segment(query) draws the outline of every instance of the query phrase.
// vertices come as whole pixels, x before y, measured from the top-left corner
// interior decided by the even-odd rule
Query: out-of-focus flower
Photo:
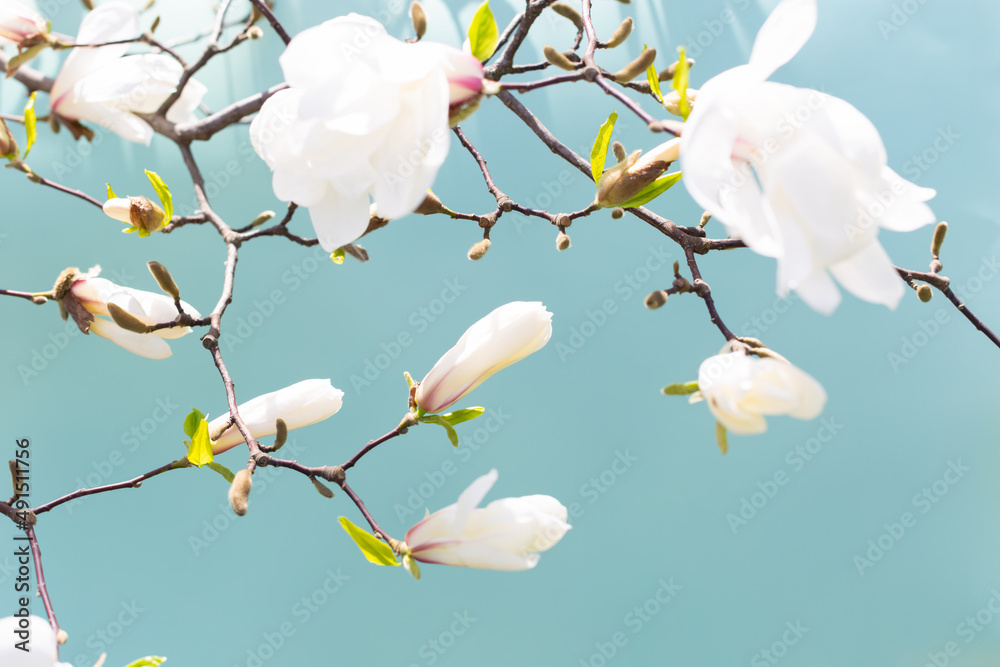
[[[137,114],[152,114],[175,92],[184,68],[171,56],[163,54],[124,55],[131,45],[124,43],[90,48],[74,47],[63,65],[50,93],[50,106],[53,112],[64,119],[90,121],[101,125],[130,141],[149,145],[153,134],[153,128]],[[100,44],[137,38],[140,34],[138,11],[124,2],[114,1],[100,5],[86,15],[81,24],[76,43],[81,44]],[[196,120],[194,113],[206,91],[205,86],[192,78],[186,84],[182,94],[167,113],[167,120],[174,123],[192,122]]]
[[[887,166],[887,155],[879,133],[869,120],[849,103],[817,91],[769,82],[768,77],[797,53],[814,31],[817,10],[815,0],[783,0],[758,32],[749,63],[716,75],[699,90],[697,103],[684,126],[681,159],[686,187],[694,199],[754,251],[778,259],[777,292],[784,297],[793,288],[813,309],[830,314],[841,300],[834,278],[858,298],[895,308],[905,288],[877,237],[879,227],[897,231],[911,231],[936,220],[925,202],[936,194],[902,179]]]
[[[540,302],[518,302],[509,303],[496,309],[470,327],[453,347],[443,355],[419,384],[415,396],[416,405],[428,413],[438,413],[452,405],[498,371],[524,358],[543,347],[552,336],[551,315]]]
[[[417,561],[472,568],[515,571],[533,568],[539,560],[539,552],[545,551],[557,544],[569,529],[567,508],[550,495],[536,495],[495,500],[484,508],[477,507],[497,480],[497,471],[493,470],[472,483],[460,496],[457,502],[428,516],[407,532],[402,551]]]
[[[362,236],[369,223],[370,197],[376,201],[381,218],[392,219],[409,214],[421,204],[450,148],[449,115],[466,112],[482,95],[483,65],[472,56],[447,45],[422,41],[409,44],[389,36],[382,25],[368,17],[350,13],[304,31],[294,37],[279,60],[290,88],[279,92],[267,100],[249,128],[254,148],[273,171],[273,188],[277,198],[307,207],[320,243],[329,252]]]
[[[56,635],[46,619],[33,615],[23,617],[10,616],[0,619],[0,634],[4,639],[0,646],[0,664],[4,667],[72,667],[71,663],[59,662]],[[19,645],[26,646],[28,650],[20,650]]]
[[[302,381],[277,391],[259,396],[238,406],[239,413],[254,437],[260,438],[276,434],[276,420],[282,419],[289,430],[307,426],[326,419],[338,412],[342,405],[343,391],[333,387],[329,379],[313,379]],[[224,452],[245,441],[236,426],[232,425],[213,441],[213,454]],[[230,414],[226,412],[211,421],[208,428],[209,434],[214,434],[230,420]]]
[[[30,8],[14,0],[1,0],[0,5],[0,45],[7,44],[20,44],[32,36],[48,33],[48,24],[44,18]]]

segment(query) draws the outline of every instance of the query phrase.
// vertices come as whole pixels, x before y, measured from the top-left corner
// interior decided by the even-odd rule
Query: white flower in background
[[[48,25],[44,18],[27,6],[13,0],[0,0],[0,45],[7,44],[20,44],[23,40],[38,34],[44,34],[48,32]]]
[[[256,439],[276,434],[276,421],[281,418],[290,430],[310,425],[326,419],[338,412],[342,405],[343,391],[333,387],[329,379],[313,379],[302,381],[277,391],[259,396],[237,407],[240,415]],[[243,436],[234,424],[213,441],[213,454],[224,452],[244,442]],[[214,434],[229,421],[230,415],[226,412],[211,421],[208,429],[209,435]]]
[[[524,358],[543,347],[551,337],[552,329],[551,323],[552,315],[541,302],[526,302],[516,301],[499,307],[470,327],[453,347],[441,357],[420,383],[415,394],[416,405],[428,413],[437,413],[446,409],[498,371]]]
[[[173,299],[165,295],[124,287],[98,276],[101,267],[94,267],[89,272],[78,275],[67,292],[94,318],[89,323],[89,331],[107,339],[133,353],[152,359],[162,359],[171,356],[171,349],[166,339],[178,338],[192,332],[191,327],[179,326],[167,328],[144,334],[137,333],[124,329],[110,319],[108,304],[113,303],[149,326],[174,320],[178,315]],[[181,305],[187,314],[197,319],[202,316],[189,304],[182,301]],[[70,308],[70,314],[76,316]]]
[[[545,551],[557,544],[569,529],[567,508],[550,495],[536,495],[495,500],[484,508],[477,507],[497,480],[497,471],[493,470],[472,483],[460,496],[456,503],[434,513],[412,527],[406,534],[404,551],[417,561],[463,567],[509,571],[532,569],[537,564],[540,552]]]
[[[826,392],[817,381],[803,371],[787,362],[772,358],[761,358],[740,352],[730,352],[708,358],[700,365],[698,379],[699,391],[691,396],[691,403],[706,399],[713,416],[727,429],[735,434],[744,435],[763,433],[768,428],[764,415],[786,415],[801,419],[813,419],[821,413],[826,401]]]
[[[475,58],[451,46],[423,41],[409,45],[388,35],[382,25],[370,18],[351,13],[306,30],[294,37],[279,60],[289,87],[267,100],[249,128],[253,147],[273,172],[273,189],[277,198],[307,207],[320,243],[329,252],[362,236],[369,222],[370,196],[376,201],[381,218],[392,219],[411,213],[421,204],[450,148],[449,109],[471,104],[481,95],[483,67]]]
[[[925,202],[936,193],[906,181],[888,167],[885,148],[876,128],[862,113],[843,100],[816,91],[765,81],[774,71],[794,56],[812,34],[816,21],[815,0],[783,0],[759,31],[749,62],[712,78],[698,92],[698,100],[684,127],[681,157],[685,185],[693,198],[753,250],[778,260],[777,291],[783,297],[793,288],[812,308],[829,315],[840,303],[840,293],[831,276],[856,297],[895,308],[905,289],[877,237],[879,226],[893,231],[912,231],[937,219]]]
[[[0,646],[0,664],[4,667],[72,667],[71,663],[59,662],[58,657],[56,634],[46,619],[32,615],[25,618],[11,617],[0,618],[0,637],[4,638]],[[25,640],[25,636],[18,633],[27,631],[27,644],[30,650],[26,652],[16,647],[17,643]]]
[[[149,145],[153,134],[151,126],[135,114],[153,113],[174,93],[183,71],[182,65],[166,54],[148,54],[124,56],[130,44],[115,44],[94,48],[73,48],[64,63],[50,93],[50,106],[53,112],[66,119],[89,121],[99,124],[128,140]],[[76,40],[77,44],[97,44],[136,38],[140,35],[138,11],[124,2],[115,1],[99,5],[84,17]],[[166,119],[174,123],[192,122],[196,120],[194,113],[206,91],[205,85],[193,79],[188,81],[181,96],[171,107]]]

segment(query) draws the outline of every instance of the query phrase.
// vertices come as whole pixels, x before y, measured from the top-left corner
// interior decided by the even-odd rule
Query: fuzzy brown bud
[[[631,33],[634,23],[632,17],[627,17],[615,31],[605,44],[605,48],[615,48],[625,41]]]
[[[158,284],[162,291],[176,301],[180,300],[179,288],[168,270],[161,263],[154,261],[150,261],[146,263],[149,270]]]
[[[428,190],[423,201],[414,212],[421,215],[430,215],[440,213],[444,211],[444,207],[440,199],[430,191]]]
[[[467,255],[470,260],[479,260],[484,256],[491,246],[491,242],[490,239],[484,239],[471,246]]]
[[[623,208],[619,207],[615,208],[611,211],[611,217],[616,220],[620,219],[624,216],[625,212]]]
[[[115,323],[125,330],[141,334],[145,334],[149,332],[149,327],[134,315],[130,313],[114,303],[108,303],[107,306],[108,311]]]
[[[419,2],[415,1],[410,4],[409,14],[415,31],[417,40],[421,39],[426,32],[427,26],[427,19],[426,14],[422,6]]]
[[[931,287],[927,284],[923,284],[918,287],[916,291],[917,295],[921,302],[927,303],[932,300],[933,295],[933,291]]]
[[[6,157],[9,156],[16,156],[18,152],[18,147],[14,138],[9,129],[1,117],[0,119],[0,156]]]
[[[658,73],[658,78],[660,82],[671,80],[674,76],[679,65],[679,61],[676,61]],[[687,62],[689,68],[695,66],[695,60],[688,57]]]
[[[613,152],[617,161],[619,163],[624,161],[628,155],[626,150],[622,143],[618,141],[614,141],[612,145]]]
[[[581,30],[585,27],[581,15],[577,9],[566,3],[562,2],[556,2],[551,5],[551,8],[558,14],[571,21],[578,30]]]
[[[650,293],[646,298],[644,303],[646,308],[653,310],[660,308],[667,302],[668,298],[667,292],[663,290],[658,290]]]
[[[562,251],[567,250],[571,245],[571,240],[568,234],[562,231],[561,230],[557,236],[556,243],[557,250]]]
[[[316,489],[323,497],[328,498],[334,498],[334,492],[321,482],[313,477],[310,478],[310,479]]]
[[[546,60],[551,64],[564,70],[571,71],[575,70],[576,66],[567,56],[560,52],[550,45],[545,45],[543,48],[543,54]]]
[[[936,258],[940,253],[941,248],[945,239],[948,228],[948,222],[939,222],[935,228],[931,246],[931,254]]]
[[[60,300],[64,298],[76,280],[80,270],[76,267],[68,267],[61,272],[55,282],[52,291],[53,299]]]
[[[614,75],[616,81],[623,82],[628,82],[645,72],[655,59],[656,53],[655,49],[649,48],[641,53],[635,60]]]
[[[151,34],[155,33],[155,32],[158,27],[160,23],[160,16],[156,16],[154,20],[149,29],[149,34]]]
[[[248,506],[248,499],[252,486],[252,475],[248,469],[244,468],[237,472],[231,485],[228,494],[228,498],[231,506],[235,514],[242,517],[246,514]]]

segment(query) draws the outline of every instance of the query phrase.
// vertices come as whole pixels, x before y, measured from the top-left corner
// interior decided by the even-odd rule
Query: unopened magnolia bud
[[[160,16],[156,16],[149,30],[149,34],[153,34],[158,27],[160,23]]]
[[[704,228],[711,219],[712,216],[710,212],[706,211],[702,214],[698,227]]]
[[[930,302],[933,296],[933,291],[931,287],[926,284],[922,284],[916,290],[918,298],[925,303]]]
[[[231,506],[235,514],[239,516],[243,516],[247,513],[249,495],[252,485],[252,475],[248,469],[242,468],[235,476],[228,493],[228,498]]]
[[[82,0],[82,3],[87,10],[89,11],[94,9],[94,5],[92,1],[93,0]]]
[[[649,294],[644,301],[646,308],[653,310],[660,308],[667,302],[668,296],[667,292],[663,290],[658,290]]]
[[[681,116],[680,101],[680,95],[678,91],[672,91],[663,96],[662,104],[665,110],[676,116]],[[693,106],[699,90],[689,88],[687,91],[688,101],[691,106]]]
[[[27,170],[26,177],[32,182],[38,184],[42,184],[42,178],[33,172]]]
[[[166,222],[164,211],[146,197],[138,196],[139,197],[117,198],[108,200],[102,207],[106,215],[121,222],[130,223],[133,227],[150,232],[159,230]]]
[[[444,211],[444,206],[438,197],[428,190],[424,200],[415,211],[415,213],[423,215],[430,215],[440,213]]]
[[[565,228],[570,226],[572,224],[572,220],[569,215],[564,213],[559,213],[561,214],[557,214],[553,220],[553,224],[561,228]]]
[[[68,267],[61,272],[55,282],[52,291],[53,298],[56,300],[62,300],[66,295],[76,280],[80,270],[76,267]]]
[[[268,210],[261,213],[250,223],[249,227],[254,228],[260,226],[274,218],[276,214],[274,211]]]
[[[135,316],[114,303],[108,303],[107,308],[114,322],[124,329],[135,333],[144,334],[148,333],[149,329],[148,325],[143,322]]]
[[[68,633],[64,629],[60,628],[57,634],[57,640],[58,644],[63,645],[68,641]]]
[[[550,45],[545,45],[543,48],[543,53],[546,60],[551,64],[562,69],[569,71],[574,71],[576,68],[575,64],[565,55]]]
[[[484,239],[472,245],[468,252],[468,258],[471,260],[479,260],[484,256],[491,246],[491,242],[490,239]]]
[[[36,305],[42,305],[46,303],[47,302],[47,298],[42,296],[33,296],[32,298],[32,302]]]
[[[618,208],[614,208],[611,212],[612,219],[620,219],[624,216],[625,212],[623,208],[619,207]]]
[[[618,141],[614,141],[612,145],[613,152],[616,159],[619,163],[624,161],[627,157],[627,153],[625,147]]]
[[[276,426],[276,433],[272,451],[276,451],[284,445],[287,439],[288,431],[286,422],[282,419],[277,419],[275,424]]]
[[[168,270],[161,264],[155,261],[151,261],[146,264],[149,270],[163,292],[168,295],[176,301],[180,300],[179,289]]]
[[[659,72],[658,77],[659,81],[667,81],[673,78],[680,61],[676,61]],[[687,58],[688,68],[695,66],[695,60],[691,58]]]
[[[427,26],[427,21],[426,14],[422,6],[419,2],[415,1],[411,3],[409,13],[415,31],[416,37],[418,40],[422,38],[426,32]]]
[[[247,29],[246,34],[248,38],[252,40],[256,40],[261,39],[264,35],[263,29],[258,26],[254,25]]]
[[[18,151],[18,147],[14,138],[4,121],[0,117],[0,156],[7,157],[12,157],[17,155]]]
[[[334,492],[321,482],[316,479],[312,477],[310,479],[316,489],[323,497],[328,498],[334,498]]]
[[[563,2],[556,2],[551,5],[551,8],[558,14],[571,21],[578,30],[582,30],[584,26],[581,14],[572,6]]]
[[[931,246],[931,252],[934,257],[938,257],[948,229],[948,222],[939,222],[935,228]]]
[[[614,48],[618,46],[627,39],[631,32],[633,27],[633,20],[631,17],[627,17],[615,31],[605,44],[606,48]]]
[[[646,71],[656,58],[656,49],[650,48],[644,51],[632,62],[614,75],[615,80],[619,82],[626,82],[630,81]]]
[[[569,236],[564,232],[560,231],[557,236],[556,243],[557,250],[562,251],[567,250],[571,245],[571,240]]]

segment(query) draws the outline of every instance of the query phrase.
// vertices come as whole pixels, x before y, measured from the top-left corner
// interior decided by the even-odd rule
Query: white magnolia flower
[[[58,657],[56,634],[46,619],[33,615],[22,618],[11,616],[0,619],[0,636],[3,640],[0,644],[0,664],[4,667],[72,667],[71,663],[59,662]],[[27,652],[17,647],[20,642],[26,642]]]
[[[13,0],[0,0],[0,45],[7,44],[18,44],[27,38],[40,33],[48,33],[48,25],[44,18],[27,6]]]
[[[821,413],[826,401],[826,392],[815,379],[791,364],[774,358],[761,358],[740,352],[730,352],[708,358],[700,365],[698,379],[699,391],[691,397],[691,403],[706,399],[713,416],[729,430],[740,435],[758,434],[767,430],[765,415],[786,415],[801,419],[813,419]]]
[[[446,409],[498,371],[524,358],[543,347],[551,337],[552,329],[551,323],[552,315],[540,302],[526,302],[516,301],[499,307],[470,327],[453,347],[441,357],[420,383],[415,394],[416,405],[428,413],[437,413]]]
[[[238,406],[238,411],[255,438],[262,438],[276,433],[276,421],[282,418],[289,430],[310,425],[326,419],[338,412],[342,405],[343,391],[333,387],[329,379],[313,379],[302,381],[277,391],[259,396]],[[243,436],[234,424],[213,441],[213,453],[218,454],[244,442]],[[226,412],[211,421],[208,430],[210,435],[215,433],[229,421],[230,415]]]
[[[279,60],[289,87],[268,99],[249,128],[254,149],[274,172],[272,185],[277,198],[307,207],[322,247],[329,252],[360,237],[368,228],[370,196],[377,202],[381,218],[399,218],[415,210],[423,200],[450,148],[449,111],[471,104],[481,96],[483,67],[475,58],[454,47],[430,42],[406,43],[389,36],[382,25],[370,18],[351,13],[306,30],[294,37]]]
[[[133,353],[152,359],[162,359],[171,356],[172,352],[166,339],[178,338],[192,332],[191,327],[177,326],[161,329],[151,333],[141,334],[124,329],[110,319],[108,304],[113,303],[148,325],[173,321],[178,315],[173,299],[165,295],[121,286],[98,276],[100,270],[99,266],[79,275],[68,291],[94,318],[89,324],[89,331],[107,339]],[[185,312],[195,318],[201,318],[200,313],[182,300],[181,304]]]
[[[417,561],[472,568],[511,571],[531,569],[538,563],[540,552],[548,550],[561,540],[569,529],[567,508],[550,495],[536,495],[495,500],[484,508],[477,507],[497,480],[497,471],[493,470],[472,483],[460,496],[456,503],[434,513],[412,527],[406,534],[404,549]]]
[[[50,106],[53,112],[66,119],[90,121],[101,125],[130,141],[149,145],[153,134],[151,126],[135,114],[154,113],[175,91],[183,70],[182,66],[173,58],[165,54],[147,54],[124,56],[130,44],[114,44],[95,48],[73,48],[63,65],[50,93]],[[137,38],[140,34],[138,11],[124,2],[114,1],[100,5],[86,15],[82,22],[76,42],[80,44],[97,44]],[[194,113],[206,91],[205,85],[193,79],[188,81],[181,96],[171,107],[166,119],[174,123],[192,122],[196,120]]]
[[[860,112],[844,100],[811,90],[766,81],[774,71],[794,56],[809,38],[816,24],[816,0],[783,0],[759,31],[749,62],[714,77],[699,90],[697,103],[684,128],[681,158],[685,185],[693,198],[753,250],[778,260],[777,291],[782,297],[794,288],[811,307],[828,315],[840,303],[840,293],[831,276],[858,298],[895,308],[905,289],[877,237],[879,226],[893,231],[911,231],[936,220],[926,201],[936,193],[906,181],[888,167],[885,149],[876,127]]]

